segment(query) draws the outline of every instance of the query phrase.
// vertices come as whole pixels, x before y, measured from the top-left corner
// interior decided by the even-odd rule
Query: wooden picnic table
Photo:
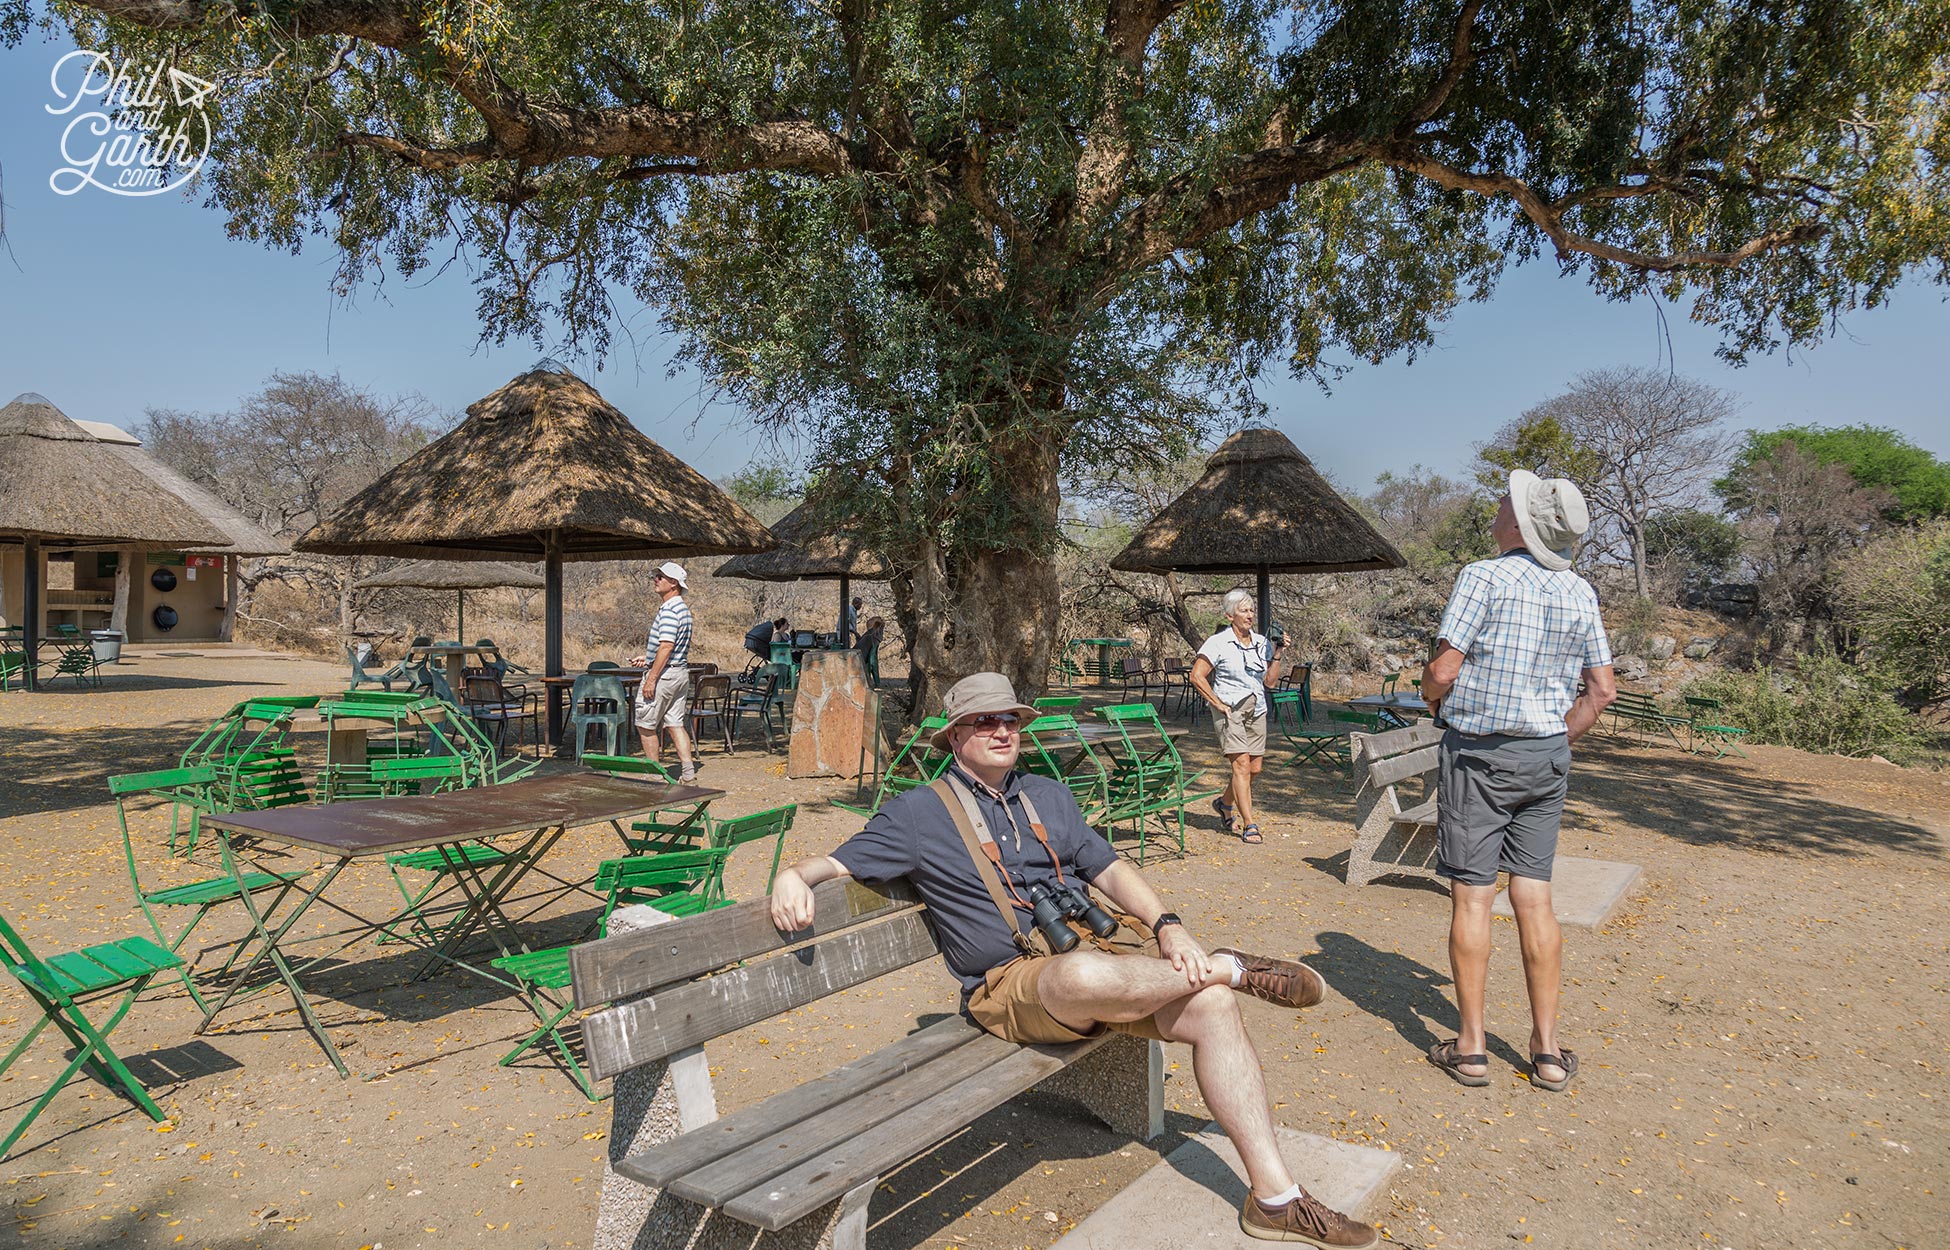
[[[295,969],[280,944],[312,905],[320,902],[358,923],[332,954],[378,932],[425,946],[429,953],[416,978],[445,963],[501,983],[488,969],[459,958],[460,945],[484,929],[501,957],[528,950],[502,906],[516,885],[571,828],[608,823],[623,837],[624,822],[665,809],[707,803],[723,795],[721,790],[693,785],[649,783],[595,772],[532,778],[500,785],[433,794],[205,815],[201,826],[219,835],[224,866],[242,887],[247,863],[263,871],[281,871],[256,863],[257,843],[316,852],[328,861],[316,882],[279,893],[264,910],[247,888],[240,898],[251,919],[257,949],[236,972],[222,997],[207,1011],[196,1031],[202,1034],[267,960],[293,999],[307,1028],[343,1078],[349,1072],[300,985],[299,974],[320,956]],[[430,943],[419,940],[413,905],[375,921],[323,896],[353,861],[430,848],[442,851],[448,862],[443,866],[466,900],[460,912]],[[468,843],[519,835],[520,841],[491,862],[477,863],[463,850]],[[287,896],[294,900],[282,917],[273,917]]]

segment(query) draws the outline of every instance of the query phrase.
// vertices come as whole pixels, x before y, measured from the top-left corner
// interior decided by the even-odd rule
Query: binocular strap
[[[1004,894],[1004,885],[1000,872],[1000,853],[982,818],[973,793],[958,780],[945,773],[929,785],[944,806],[975,863],[977,871],[1017,946],[1026,955],[1050,955],[1039,933],[1024,935],[1017,921],[1014,908]],[[1034,834],[1051,858],[1061,881],[1061,865],[1049,844],[1043,824],[1025,794],[1022,800]],[[1008,894],[1015,894],[1011,885]]]

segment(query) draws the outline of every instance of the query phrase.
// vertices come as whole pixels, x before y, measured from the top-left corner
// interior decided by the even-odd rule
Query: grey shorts
[[[1253,756],[1264,756],[1266,752],[1267,730],[1264,716],[1258,711],[1255,703],[1247,702],[1243,709],[1231,708],[1217,716],[1221,753],[1226,756],[1245,754]]]
[[[687,666],[673,671],[667,670],[648,694],[640,690],[634,722],[640,730],[654,730],[661,727],[682,728],[689,709],[690,680]]]
[[[1571,761],[1568,737],[1522,738],[1505,735],[1466,735],[1450,729],[1440,742],[1438,753],[1438,874],[1467,885],[1494,885],[1499,871],[1544,881],[1551,880]]]

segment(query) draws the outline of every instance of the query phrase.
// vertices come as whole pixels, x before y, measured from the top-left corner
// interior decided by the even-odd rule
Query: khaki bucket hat
[[[996,672],[981,672],[964,677],[949,688],[944,698],[942,713],[948,724],[930,737],[930,744],[937,750],[949,751],[948,731],[963,720],[981,714],[1013,712],[1026,724],[1037,715],[1036,709],[1018,701],[1008,677]]]
[[[1561,571],[1571,568],[1576,541],[1590,529],[1590,518],[1586,502],[1576,485],[1565,478],[1543,479],[1528,470],[1516,469],[1509,474],[1509,495],[1516,520],[1527,550],[1546,569]]]

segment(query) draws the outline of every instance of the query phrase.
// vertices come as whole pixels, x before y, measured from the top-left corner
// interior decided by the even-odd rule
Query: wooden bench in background
[[[1611,718],[1611,731],[1615,734],[1621,732],[1628,725],[1654,738],[1662,736],[1674,746],[1684,748],[1678,736],[1677,729],[1689,727],[1689,718],[1672,714],[1663,710],[1651,695],[1620,690],[1606,712]]]
[[[817,887],[812,929],[782,936],[771,925],[768,899],[758,899],[699,916],[620,934],[575,948],[571,957],[575,1001],[580,1005],[615,1004],[585,1019],[582,1032],[595,1078],[615,1077],[611,1155],[594,1245],[599,1250],[641,1246],[864,1248],[868,1201],[879,1179],[938,1145],[1001,1103],[1033,1087],[1077,1098],[1118,1131],[1148,1140],[1163,1128],[1162,1049],[1157,1043],[1114,1032],[1068,1046],[1019,1046],[990,1036],[957,1014],[821,1077],[719,1118],[703,1047],[712,1040],[939,954],[928,917],[903,884],[877,888],[841,879]]]
[[[1347,883],[1363,886],[1381,875],[1400,873],[1437,879],[1435,773],[1438,763],[1436,745],[1444,732],[1430,722],[1377,734],[1354,733],[1350,736],[1352,769],[1359,784],[1356,800],[1356,837],[1350,853]],[[1405,807],[1399,787],[1427,774],[1421,799]]]

